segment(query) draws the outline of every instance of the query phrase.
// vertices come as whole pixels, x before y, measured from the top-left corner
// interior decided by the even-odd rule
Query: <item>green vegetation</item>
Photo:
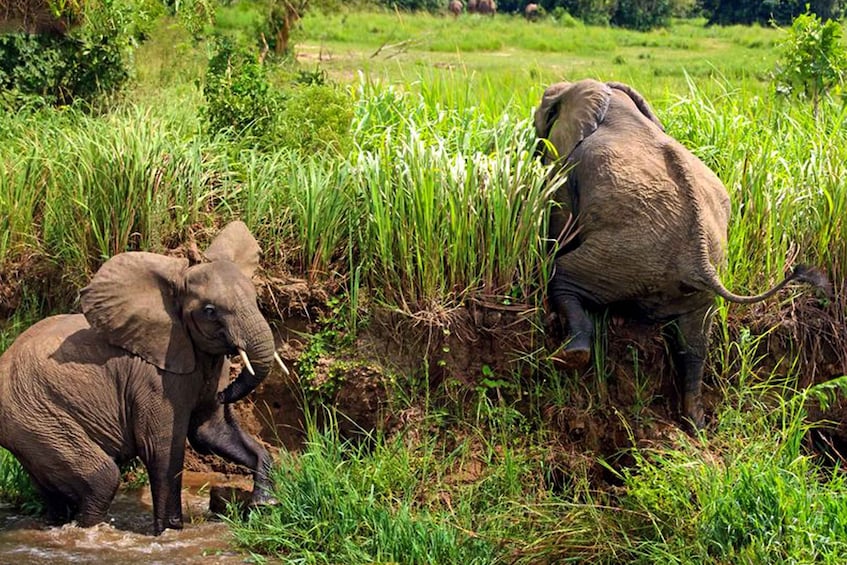
[[[786,32],[759,27],[705,28],[703,20],[680,21],[648,33],[594,27],[550,18],[533,24],[512,16],[454,18],[378,10],[328,14],[307,12],[297,33],[298,68],[281,58],[259,64],[258,53],[198,39],[172,18],[159,19],[139,48],[126,94],[96,115],[76,108],[28,107],[0,118],[0,352],[36,318],[77,309],[77,291],[107,257],[127,249],[162,251],[205,239],[221,223],[238,216],[248,224],[264,249],[263,274],[292,276],[328,291],[318,326],[295,365],[311,410],[333,422],[332,410],[319,402],[334,394],[355,362],[335,353],[351,351],[378,311],[400,316],[413,327],[436,328],[421,341],[447,338],[456,309],[480,302],[520,310],[530,329],[514,373],[483,364],[463,382],[434,374],[452,360],[423,359],[394,382],[386,405],[392,424],[357,443],[345,442],[333,426],[310,425],[302,453],[282,453],[276,472],[277,506],[228,518],[238,544],[246,551],[278,556],[292,563],[508,563],[747,563],[751,562],[840,563],[847,560],[844,471],[806,449],[807,413],[846,387],[844,379],[810,389],[801,326],[777,336],[779,314],[804,308],[823,316],[817,297],[786,295],[756,311],[719,304],[707,383],[719,399],[711,403],[712,422],[705,434],[690,438],[656,410],[676,401],[657,388],[659,373],[634,342],[626,351],[634,378],[631,402],[614,404],[609,391],[623,378],[602,354],[613,345],[598,339],[598,366],[585,375],[558,373],[548,366],[543,344],[544,286],[551,264],[543,234],[551,190],[535,158],[531,116],[544,88],[553,81],[589,77],[629,82],[650,100],[669,132],[712,167],[728,188],[733,207],[723,279],[734,290],[757,290],[780,278],[789,261],[821,265],[839,285],[847,264],[847,108],[822,92],[819,111],[774,92],[771,79]],[[236,45],[249,44],[262,21],[240,3],[218,9],[218,28]],[[7,455],[0,465],[0,491],[5,499],[28,499],[26,479]],[[615,426],[623,431],[619,452],[588,451],[575,437]],[[312,380],[318,361],[332,358],[326,383]],[[835,328],[844,326],[843,301],[826,310]],[[271,296],[266,312],[281,312]],[[768,338],[782,341],[770,352]]]
[[[813,14],[807,12],[797,17],[789,30],[790,39],[785,45],[778,75],[778,80],[790,89],[795,90],[812,100],[816,116],[821,97],[835,87],[842,85],[847,67],[847,50],[843,44],[841,25],[832,20],[825,23]]]
[[[816,14],[825,19],[841,17],[845,7],[843,0],[770,0],[766,2],[758,0],[700,0],[701,8],[712,24],[751,24],[755,22],[766,25],[773,21],[781,25],[789,24],[795,18],[810,8]]]

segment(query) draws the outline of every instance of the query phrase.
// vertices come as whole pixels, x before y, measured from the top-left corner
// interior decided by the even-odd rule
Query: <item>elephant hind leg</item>
[[[193,448],[202,454],[214,454],[234,463],[247,467],[253,471],[254,485],[252,500],[253,504],[265,504],[273,502],[271,494],[271,484],[269,475],[272,463],[269,453],[259,442],[241,428],[232,410],[231,405],[218,405],[213,412],[192,417],[188,437],[189,441]]]
[[[565,272],[559,269],[557,264],[557,269],[548,286],[548,298],[552,307],[561,319],[567,320],[568,330],[568,336],[565,340],[564,348],[556,353],[552,358],[555,363],[566,369],[577,369],[585,366],[590,358],[590,353],[593,336],[593,322],[583,306],[579,293],[571,283]]]
[[[705,307],[677,317],[674,330],[671,334],[672,340],[676,346],[676,361],[681,378],[682,390],[682,416],[696,429],[702,429],[705,423],[704,413],[702,403],[702,383],[706,356],[713,315],[711,307]]]
[[[81,527],[88,527],[106,521],[109,508],[120,483],[120,473],[119,469],[114,461],[107,457],[102,460],[101,464],[92,471],[78,477],[81,481],[79,507],[76,517],[77,524]]]
[[[19,455],[22,465],[29,471],[44,499],[49,519],[64,522],[72,515],[80,527],[88,527],[106,520],[110,505],[119,485],[120,473],[114,461],[110,458],[80,430],[69,424],[59,433],[49,429],[45,434],[32,433],[26,447]]]

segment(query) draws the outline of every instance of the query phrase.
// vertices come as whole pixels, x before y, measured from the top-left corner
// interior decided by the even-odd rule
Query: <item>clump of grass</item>
[[[303,562],[326,563],[397,562],[413,564],[444,563],[490,563],[495,552],[492,544],[426,510],[417,508],[413,499],[416,469],[403,465],[403,456],[382,448],[377,455],[370,455],[363,449],[339,443],[338,438],[312,431],[306,451],[298,456],[283,455],[274,475],[277,505],[252,511],[246,521],[229,518],[237,543],[254,551],[280,557],[290,563]]]
[[[41,500],[29,476],[20,464],[11,453],[4,449],[0,449],[0,501],[11,504],[29,513],[38,513],[41,508]]]
[[[379,135],[363,137],[357,164],[358,201],[363,203],[367,222],[358,245],[374,288],[381,288],[385,298],[399,304],[423,305],[432,301],[459,300],[478,292],[527,300],[538,291],[538,271],[547,261],[539,237],[545,230],[550,197],[557,187],[545,183],[544,168],[532,157],[532,138],[528,122],[505,120],[492,125],[465,112],[440,111],[437,121],[423,121],[424,128],[404,116],[425,113],[426,105],[410,97],[400,99],[402,110],[396,110],[398,98],[390,95],[364,103],[358,117],[360,124],[378,120],[374,116],[388,116],[389,127],[378,126]]]

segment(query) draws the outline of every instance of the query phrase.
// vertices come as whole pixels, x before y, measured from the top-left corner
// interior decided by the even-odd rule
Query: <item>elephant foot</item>
[[[557,368],[561,369],[570,370],[581,369],[586,367],[590,360],[590,348],[586,347],[575,347],[567,346],[558,350],[551,355],[550,359]]]
[[[153,531],[153,535],[158,536],[162,534],[166,529],[181,530],[183,529],[183,521],[181,516],[173,516],[165,519],[164,521],[160,520],[154,520]]]
[[[698,396],[692,396],[686,395],[683,402],[684,417],[691,429],[691,431],[695,432],[703,429],[705,425],[704,411],[702,405],[702,399]]]
[[[273,506],[278,504],[277,499],[264,489],[255,489],[252,494],[250,502],[250,507],[263,506]]]

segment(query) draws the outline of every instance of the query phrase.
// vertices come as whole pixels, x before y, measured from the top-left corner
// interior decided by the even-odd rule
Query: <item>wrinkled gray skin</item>
[[[664,133],[663,127],[643,97],[627,85],[584,80],[579,82],[554,84],[546,90],[534,117],[537,136],[549,140],[555,151],[543,143],[539,146],[546,163],[556,162],[572,169],[554,197],[559,205],[552,210],[549,238],[560,242],[554,272],[547,290],[550,304],[569,327],[570,336],[554,360],[568,368],[582,367],[589,359],[593,328],[585,306],[622,306],[650,320],[668,321],[683,379],[683,415],[697,428],[704,426],[701,386],[715,293],[732,302],[750,303],[768,298],[792,279],[818,283],[807,269],[799,267],[783,281],[760,296],[738,296],[725,289],[715,269],[724,262],[724,248],[730,205],[726,189],[713,172],[686,148]],[[570,219],[575,218],[576,234],[568,233]]]
[[[243,223],[233,222],[220,233],[205,253],[210,262],[189,266],[187,260],[140,252],[121,253],[107,261],[80,295],[84,314],[52,316],[32,326],[0,357],[0,444],[14,454],[32,477],[45,502],[49,518],[60,524],[74,518],[83,528],[104,521],[119,483],[119,465],[138,456],[148,471],[153,499],[154,533],[182,527],[181,483],[186,437],[199,453],[211,453],[254,470],[253,503],[260,504],[270,501],[268,471],[272,460],[265,449],[239,427],[229,404],[248,394],[269,373],[275,349],[271,330],[259,310],[251,276],[258,265],[259,247]],[[244,370],[229,387],[229,357],[240,348],[247,352],[256,376]]]
[[[459,0],[451,0],[448,5],[448,9],[454,17],[458,17],[462,13],[463,9],[463,3]]]

